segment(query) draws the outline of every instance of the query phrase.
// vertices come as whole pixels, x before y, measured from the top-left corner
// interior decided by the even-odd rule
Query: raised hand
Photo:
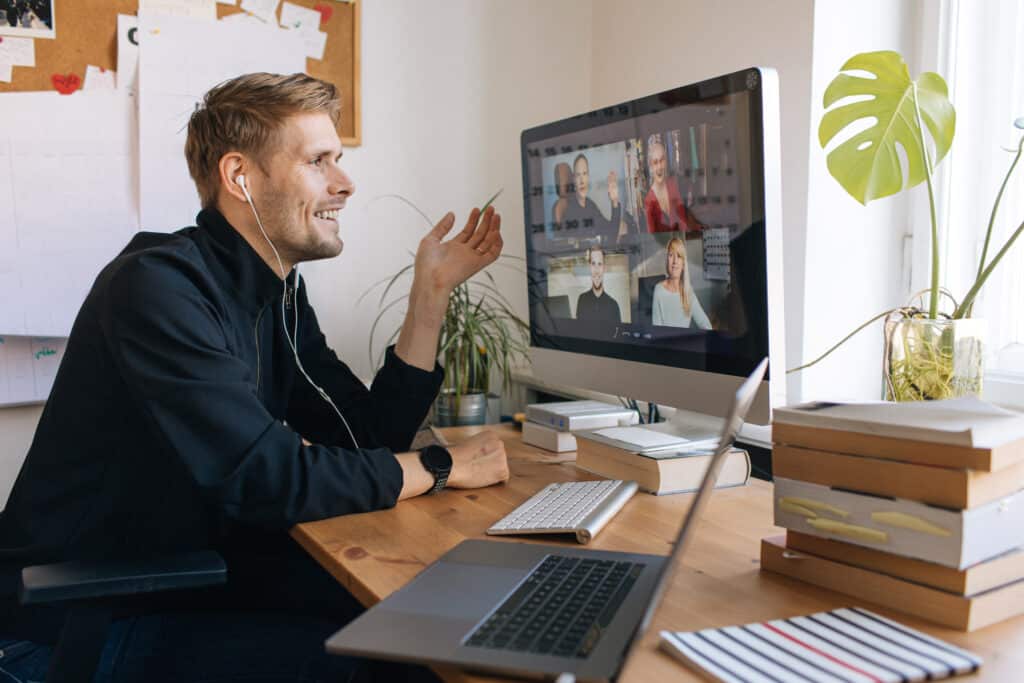
[[[420,242],[415,261],[415,276],[436,291],[448,294],[457,286],[496,260],[501,253],[503,242],[500,233],[500,215],[490,206],[481,214],[478,208],[472,211],[462,231],[447,241],[442,241],[454,226],[455,216],[450,211]]]
[[[619,201],[619,188],[617,182],[617,175],[615,171],[610,171],[608,175],[608,190],[609,198],[613,206],[617,205]]]

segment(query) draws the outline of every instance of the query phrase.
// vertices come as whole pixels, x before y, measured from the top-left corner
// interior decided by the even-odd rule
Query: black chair
[[[23,605],[68,602],[69,606],[51,662],[47,677],[49,683],[68,681],[91,681],[95,674],[119,597],[224,584],[227,578],[227,567],[220,555],[211,550],[146,559],[121,561],[71,562],[27,567],[22,570],[18,596]]]

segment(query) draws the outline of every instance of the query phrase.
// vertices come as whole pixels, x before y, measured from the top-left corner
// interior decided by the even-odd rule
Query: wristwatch
[[[452,458],[447,449],[437,445],[431,445],[424,448],[419,451],[421,463],[428,472],[433,475],[435,480],[434,485],[429,493],[433,494],[438,492],[445,488],[449,476],[452,468]]]

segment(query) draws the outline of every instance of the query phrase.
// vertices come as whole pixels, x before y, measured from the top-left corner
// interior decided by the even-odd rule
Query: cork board
[[[53,90],[51,75],[75,74],[84,82],[87,64],[115,70],[117,61],[117,14],[137,14],[138,0],[53,0],[57,39],[35,39],[36,67],[14,67],[12,83],[0,82],[0,92]],[[328,34],[323,60],[307,59],[307,74],[333,83],[339,90],[342,101],[342,114],[339,129],[343,144],[357,147],[361,142],[360,79],[360,1],[342,2],[335,0],[288,0],[295,4],[312,9],[318,4],[330,7],[332,16],[319,27]],[[218,16],[241,12],[238,6],[218,4]]]

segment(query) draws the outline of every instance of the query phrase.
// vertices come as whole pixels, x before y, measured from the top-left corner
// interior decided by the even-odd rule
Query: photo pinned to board
[[[56,39],[54,0],[0,0],[0,36],[4,35],[31,38]]]

